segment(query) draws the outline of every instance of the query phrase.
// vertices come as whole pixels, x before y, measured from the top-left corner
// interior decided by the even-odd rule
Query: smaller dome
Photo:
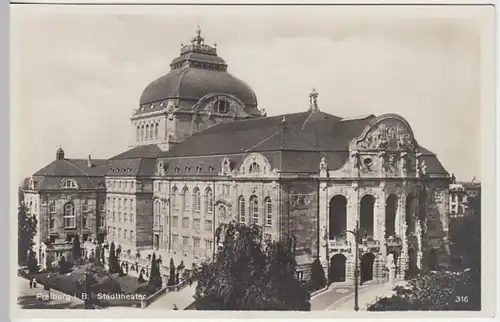
[[[56,160],[64,160],[65,156],[65,154],[64,150],[60,147],[59,147],[56,152]]]

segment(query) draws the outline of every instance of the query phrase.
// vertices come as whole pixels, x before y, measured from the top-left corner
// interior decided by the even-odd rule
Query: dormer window
[[[33,190],[35,187],[35,182],[32,177],[31,179],[30,177],[29,184],[29,189]]]
[[[218,100],[216,104],[216,112],[219,113],[227,113],[229,110],[229,105],[227,101],[225,100]]]
[[[179,167],[175,167],[175,170],[174,168],[175,173],[179,173],[180,169]]]
[[[66,189],[77,189],[78,186],[77,185],[75,180],[71,179],[64,179],[61,184],[61,188]]]

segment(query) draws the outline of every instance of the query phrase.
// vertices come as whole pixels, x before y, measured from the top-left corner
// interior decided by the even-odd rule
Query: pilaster
[[[318,238],[320,247],[319,252],[321,262],[324,267],[327,267],[329,258],[328,255],[328,246],[327,248],[329,229],[328,223],[329,215],[328,217],[329,208],[328,191],[327,186],[328,188],[327,182],[320,182],[319,197],[319,234]]]

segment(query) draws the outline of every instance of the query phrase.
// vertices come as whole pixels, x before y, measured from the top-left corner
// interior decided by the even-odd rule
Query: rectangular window
[[[112,232],[111,229],[113,227],[110,227],[108,226],[107,232],[108,230],[108,234],[110,237]]]
[[[199,249],[200,247],[200,238],[198,237],[193,237],[193,246],[195,250]]]
[[[53,200],[51,203],[50,201],[49,207],[49,211],[50,213],[54,213],[56,212],[56,208],[55,203]]]
[[[182,220],[182,228],[189,228],[189,218],[185,217]]]
[[[127,213],[124,213],[124,217],[123,217],[125,224],[127,221]]]
[[[116,221],[115,218],[116,220],[115,215],[115,211],[113,211],[112,216],[112,221],[115,222]]]
[[[213,250],[213,241],[211,240],[205,240],[205,247],[206,251],[210,251]]]
[[[183,236],[182,239],[183,246],[187,246],[189,242],[189,237]]]
[[[82,217],[82,226],[83,228],[87,228],[88,226],[88,218],[87,214],[83,214]]]
[[[304,276],[304,275],[303,271],[298,271],[297,273],[297,277],[299,280],[303,280]]]
[[[105,211],[105,202],[103,201],[101,201],[99,206],[99,210],[102,212]]]
[[[134,241],[134,233],[132,229],[130,232],[130,240],[133,241]]]
[[[50,229],[54,229],[55,227],[55,217],[54,215],[50,215],[49,226]]]
[[[193,221],[193,228],[198,231],[200,230],[200,219],[195,218]]]
[[[134,220],[133,215],[134,214],[130,214],[130,221],[132,224]]]
[[[122,233],[122,229],[120,228],[118,228],[118,238],[121,238]]]
[[[178,226],[178,216],[173,216],[172,219],[172,227],[173,227],[177,228]]]
[[[207,232],[211,232],[213,231],[212,222],[211,220],[205,220],[205,231]]]
[[[118,212],[118,222],[120,222],[121,224],[122,220],[122,216],[121,212]]]
[[[128,237],[128,231],[126,228],[124,231],[124,239],[127,239]]]
[[[174,234],[172,236],[172,244],[173,248],[177,247],[178,243],[178,235]]]

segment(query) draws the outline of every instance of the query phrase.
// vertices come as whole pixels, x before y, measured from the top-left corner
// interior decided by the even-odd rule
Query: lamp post
[[[356,221],[356,228],[353,230],[346,230],[347,233],[351,233],[355,238],[355,267],[354,276],[355,280],[354,289],[354,309],[355,311],[359,311],[358,300],[358,288],[359,266],[358,262],[359,252],[359,244],[360,240],[362,237],[362,233],[359,228],[359,221]]]

